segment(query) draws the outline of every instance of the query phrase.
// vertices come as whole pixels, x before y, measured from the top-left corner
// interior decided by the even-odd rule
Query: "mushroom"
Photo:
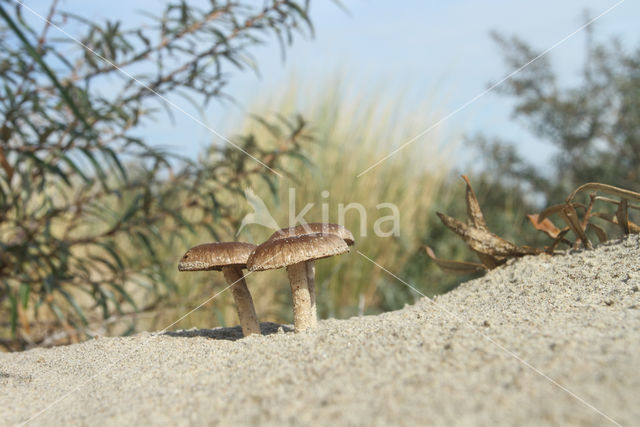
[[[238,316],[244,336],[252,334],[260,334],[260,328],[253,302],[242,273],[242,269],[246,268],[247,259],[256,246],[250,243],[234,242],[223,242],[219,243],[209,243],[196,246],[188,250],[181,259],[178,266],[178,271],[207,271],[211,270],[222,271],[227,282],[230,286],[236,306]]]
[[[273,233],[268,240],[275,240],[287,237],[291,237],[309,234],[319,233],[335,235],[343,239],[348,246],[352,246],[355,242],[353,234],[347,229],[341,225],[328,223],[305,223],[297,226],[281,229]],[[315,262],[312,260],[306,262],[308,290],[309,289],[312,318],[311,323],[312,327],[317,324],[316,294],[315,289]]]
[[[353,234],[347,229],[341,225],[329,223],[304,223],[293,227],[285,228],[278,230],[271,235],[268,240],[273,240],[286,237],[292,237],[307,234],[314,234],[318,233],[325,234],[333,234],[343,239],[348,246],[352,246],[355,241]]]
[[[323,234],[317,233],[269,240],[258,246],[252,253],[247,261],[247,268],[251,271],[259,271],[286,267],[290,283],[292,294],[294,317],[294,326],[295,332],[300,332],[315,326],[311,308],[311,299],[307,277],[307,262],[336,255],[342,254],[349,251],[348,247],[342,238],[332,234]]]

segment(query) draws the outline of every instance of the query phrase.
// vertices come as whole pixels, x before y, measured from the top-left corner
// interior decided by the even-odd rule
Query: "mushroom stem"
[[[288,266],[287,268],[292,294],[294,317],[294,328],[295,332],[300,332],[305,330],[312,326],[311,301],[307,278],[307,272],[306,261]]]
[[[317,326],[317,309],[316,304],[315,281],[315,260],[310,260],[306,262],[306,272],[308,288],[310,296],[311,323],[311,327]]]
[[[261,334],[260,327],[257,317],[252,298],[240,269],[236,267],[228,266],[224,266],[222,271],[228,284],[232,285],[231,289],[237,309],[238,316],[244,336],[252,334]]]

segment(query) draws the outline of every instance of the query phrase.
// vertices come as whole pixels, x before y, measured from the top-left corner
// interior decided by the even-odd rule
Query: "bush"
[[[56,342],[59,335],[72,340],[106,327],[113,318],[156,308],[177,288],[164,267],[176,260],[164,258],[165,250],[194,233],[214,239],[237,226],[232,199],[255,179],[274,181],[273,170],[280,169],[283,157],[297,153],[303,121],[277,148],[262,144],[252,135],[239,137],[222,148],[213,145],[198,163],[159,150],[135,134],[143,121],[158,119],[158,107],[170,108],[169,96],[180,95],[201,105],[223,96],[230,71],[254,65],[247,50],[267,34],[275,34],[285,46],[295,31],[312,30],[306,11],[309,4],[282,0],[267,3],[266,8],[255,8],[251,2],[211,2],[203,9],[184,1],[168,3],[160,16],[146,26],[124,29],[119,21],[96,23],[57,9],[57,2],[52,2],[48,17],[51,22],[35,28],[20,5],[10,10],[6,2],[0,3],[0,74],[3,84],[0,90],[0,306],[2,310],[2,344],[11,349]],[[52,37],[52,25],[66,27],[88,48],[82,49],[73,43],[71,54],[66,41]],[[142,85],[122,75],[113,64],[146,84]],[[107,81],[111,83],[108,93],[99,89]]]
[[[519,153],[516,143],[508,143],[498,138],[480,136],[475,140],[484,154],[493,183],[500,183],[526,194],[538,196],[525,198],[529,205],[541,206],[560,202],[575,188],[587,182],[600,182],[640,192],[640,48],[627,52],[616,39],[607,44],[596,42],[593,34],[588,29],[584,64],[580,73],[582,79],[571,88],[558,85],[558,78],[547,57],[541,58],[505,83],[498,92],[515,98],[514,117],[521,119],[535,136],[550,143],[555,148],[548,171],[541,171]],[[494,37],[503,50],[506,63],[516,69],[538,53],[526,43],[515,37],[509,39],[496,34]]]

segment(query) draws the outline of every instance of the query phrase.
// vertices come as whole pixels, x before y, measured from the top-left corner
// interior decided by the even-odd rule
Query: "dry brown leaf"
[[[617,205],[621,202],[618,200],[612,199],[608,197],[602,196],[595,196],[595,199],[599,201],[603,201]]]
[[[469,262],[446,260],[437,258],[433,251],[430,247],[426,246],[424,247],[428,255],[442,271],[448,274],[461,275],[467,275],[476,273],[485,272],[486,268],[481,264]]]
[[[582,228],[581,224],[579,220],[578,215],[575,209],[571,204],[566,204],[562,211],[563,217],[567,223],[570,228],[582,242],[586,248],[592,248],[592,245],[590,241]]]
[[[608,240],[607,234],[605,230],[599,226],[592,223],[588,223],[587,226],[587,230],[590,230],[594,232],[597,236],[601,244]]]
[[[606,213],[598,212],[594,212],[596,213],[592,213],[592,217],[595,217],[603,219],[613,224],[618,225],[619,225],[617,218],[613,215]],[[633,223],[635,222],[628,221],[629,228],[631,233],[640,233],[640,225]]]
[[[591,193],[589,196],[590,199],[588,207],[585,209],[585,213],[583,217],[583,219],[581,223],[581,229],[586,230],[587,225],[589,221],[590,217],[596,198],[595,193]]]
[[[547,208],[540,212],[538,217],[538,221],[543,221],[547,218],[553,214],[562,214],[563,209],[568,205],[566,204],[557,204],[559,205],[554,205]],[[579,208],[586,211],[589,208],[583,204],[579,203],[571,203],[570,205],[575,209]]]
[[[554,205],[547,208],[542,211],[538,215],[538,221],[543,221],[547,218],[553,214],[557,214],[562,213],[562,211],[565,207],[567,205],[563,204],[558,204],[560,205]]]
[[[473,227],[487,231],[489,231],[488,227],[485,220],[481,209],[476,196],[472,188],[469,180],[466,175],[461,175],[466,184],[466,202],[467,208],[468,224]]]
[[[630,229],[630,233],[640,233],[640,225],[637,224],[631,221],[628,221],[629,229]]]
[[[592,190],[601,191],[609,194],[616,195],[622,198],[631,199],[640,201],[640,193],[629,190],[624,189],[609,185],[600,183],[586,183],[575,190],[567,197],[566,202],[570,203],[580,191]]]
[[[630,234],[629,220],[628,217],[628,200],[623,198],[619,204],[617,209],[615,213],[617,219],[623,231],[623,233],[627,235]]]
[[[560,229],[556,227],[550,219],[546,218],[539,222],[539,214],[530,214],[526,215],[535,229],[543,232],[553,239],[555,239],[561,231]]]
[[[490,255],[474,251],[476,255],[484,266],[488,269],[493,269],[505,263],[507,258],[500,258],[494,257]]]
[[[602,196],[596,196],[595,199],[599,201],[602,201],[617,205],[619,205],[621,200],[617,200]],[[628,203],[628,209],[640,210],[640,206],[636,205],[633,205]]]
[[[546,248],[545,252],[550,255],[554,255],[553,254],[556,248],[560,242],[564,241],[564,237],[570,230],[570,228],[566,228],[560,231],[560,232],[554,241],[550,246]]]

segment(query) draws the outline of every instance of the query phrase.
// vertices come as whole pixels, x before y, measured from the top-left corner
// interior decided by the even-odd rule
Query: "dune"
[[[261,324],[264,335],[240,339],[240,328],[193,330],[98,339],[74,345],[0,355],[0,424],[14,424],[29,421],[29,425],[361,425],[578,425],[640,425],[640,236],[636,235],[598,246],[593,250],[574,250],[558,256],[528,256],[510,263],[433,300],[423,298],[401,310],[376,316],[322,320],[317,329],[294,335],[289,325]]]

